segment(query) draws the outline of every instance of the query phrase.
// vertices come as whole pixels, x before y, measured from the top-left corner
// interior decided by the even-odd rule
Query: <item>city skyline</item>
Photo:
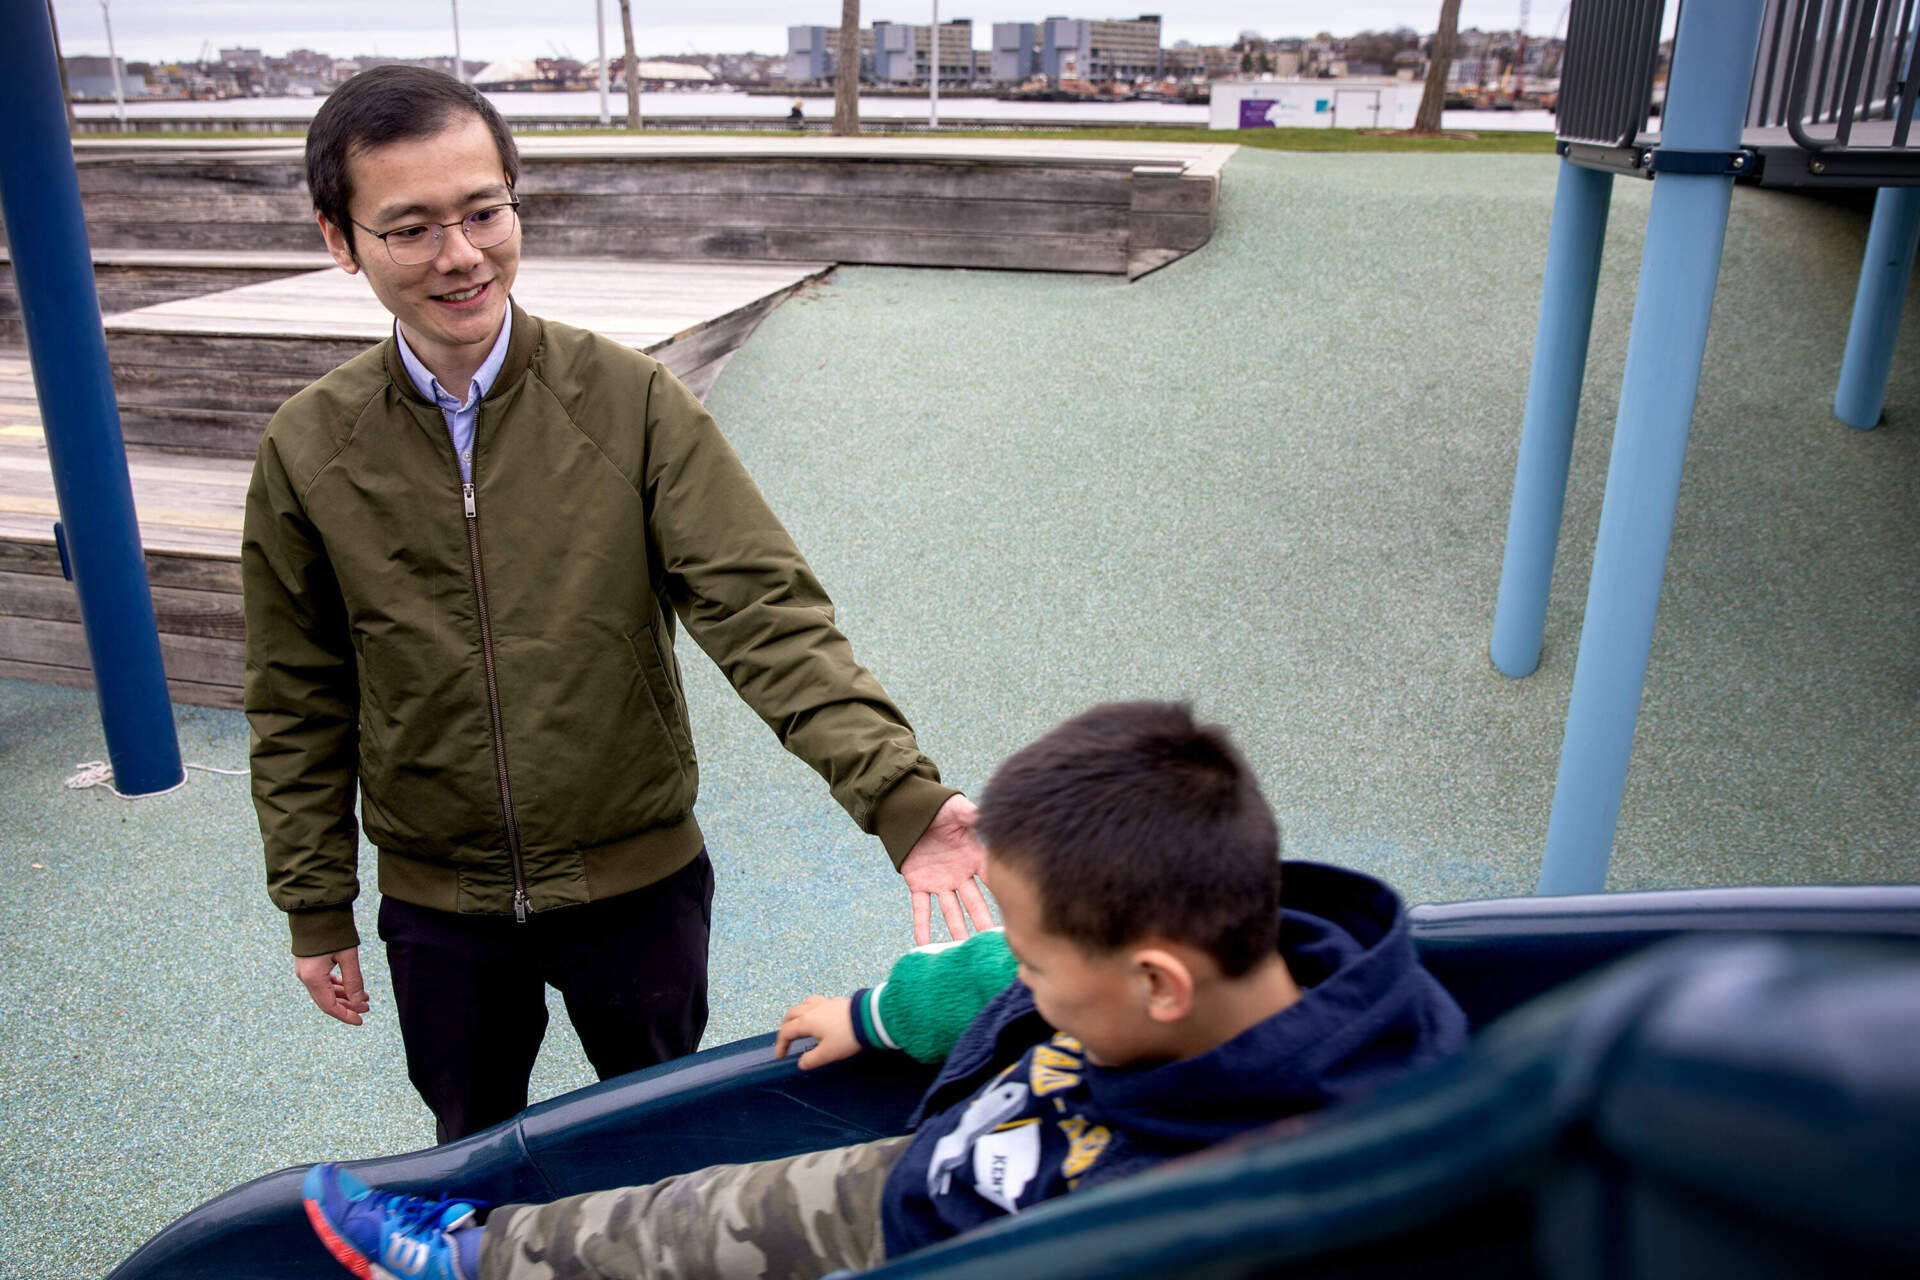
[[[344,57],[378,54],[397,58],[453,55],[453,0],[335,0],[327,5],[262,5],[253,0],[109,0],[114,50],[127,61],[191,61],[203,47],[249,47],[277,57],[299,47]],[[1175,5],[1092,6],[1027,0],[945,0],[941,20],[972,19],[977,33],[989,32],[995,21],[1033,21],[1046,16],[1118,18],[1159,10],[1166,44],[1229,44],[1245,29],[1270,37],[1312,35],[1323,30],[1339,35],[1407,26],[1426,34],[1438,20],[1439,0],[1322,0],[1260,7],[1219,0],[1182,0]],[[651,6],[639,0],[633,6],[636,45],[644,56],[668,57],[695,52],[785,54],[790,25],[838,25],[841,5],[830,0],[775,4],[772,0],[708,0],[700,24],[649,22]],[[471,62],[564,54],[584,61],[597,57],[593,0],[558,0],[547,23],[527,24],[525,0],[459,0],[461,54]],[[67,56],[107,55],[106,28],[99,0],[54,0],[62,50]],[[1509,30],[1519,21],[1519,0],[1462,0],[1460,27]],[[928,0],[862,0],[862,26],[881,20],[925,24],[932,10]],[[1549,1],[1532,6],[1529,35],[1552,35],[1565,5]],[[607,46],[616,56],[621,46],[618,0],[604,0]]]

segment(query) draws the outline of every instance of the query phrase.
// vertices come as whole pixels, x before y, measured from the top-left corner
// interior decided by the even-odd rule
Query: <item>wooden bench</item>
[[[930,137],[905,139],[583,138],[530,137],[519,140],[524,168],[518,187],[529,255],[677,260],[829,261],[847,263],[1096,272],[1137,277],[1205,244],[1217,218],[1220,171],[1233,146],[1171,143],[1037,142]],[[297,144],[82,141],[75,145],[91,243],[127,248],[235,252],[312,251],[317,237]]]

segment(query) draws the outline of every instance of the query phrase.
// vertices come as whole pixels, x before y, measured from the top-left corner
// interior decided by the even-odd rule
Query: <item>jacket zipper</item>
[[[462,495],[473,582],[476,598],[491,724],[494,758],[514,882],[514,914],[517,922],[525,924],[529,913],[522,854],[510,789],[504,742],[503,724],[477,524],[477,511],[474,484],[462,475]],[[460,461],[456,455],[455,462],[457,475]]]

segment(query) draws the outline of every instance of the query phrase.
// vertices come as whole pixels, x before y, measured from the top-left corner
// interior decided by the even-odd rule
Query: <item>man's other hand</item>
[[[966,937],[970,932],[993,927],[992,917],[977,878],[984,870],[985,851],[973,830],[978,808],[962,795],[954,795],[944,804],[900,866],[911,896],[915,944],[926,945],[931,939],[929,895],[937,900],[951,936],[956,940]]]
[[[356,947],[322,955],[295,958],[295,972],[317,1007],[330,1016],[350,1025],[362,1025],[362,1015],[369,1010],[370,1004],[362,979]]]
[[[850,997],[829,998],[817,995],[810,995],[787,1010],[776,1032],[775,1058],[783,1058],[796,1039],[812,1038],[818,1043],[799,1057],[798,1064],[802,1070],[809,1070],[850,1057],[859,1052],[860,1046],[853,1029]]]

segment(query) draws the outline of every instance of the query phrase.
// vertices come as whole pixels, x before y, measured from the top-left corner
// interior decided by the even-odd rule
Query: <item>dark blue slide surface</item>
[[[1071,1197],[881,1268],[878,1276],[956,1277],[1393,1276],[1895,1276],[1920,1271],[1920,886],[1698,890],[1457,903],[1415,908],[1414,931],[1426,963],[1465,1006],[1477,1030],[1468,1053],[1369,1099],[1292,1121],[1123,1183]],[[355,1171],[375,1186],[514,1204],[637,1182],[712,1164],[769,1158],[898,1133],[931,1072],[899,1056],[869,1053],[811,1074],[772,1058],[768,1036],[737,1042],[536,1105],[509,1123],[444,1147],[356,1163]],[[328,1277],[340,1272],[312,1235],[298,1201],[303,1167],[258,1178],[188,1213],[123,1262],[111,1279]]]

